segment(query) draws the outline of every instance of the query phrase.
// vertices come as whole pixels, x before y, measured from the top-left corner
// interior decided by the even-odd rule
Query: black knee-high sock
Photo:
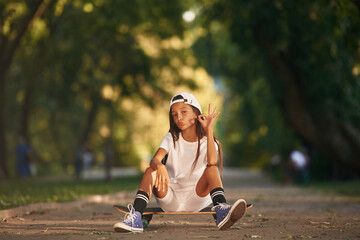
[[[212,199],[213,203],[214,206],[218,205],[220,203],[226,203],[225,192],[224,194],[224,189],[219,187],[220,188],[216,188],[210,191],[210,195]]]
[[[136,199],[135,197],[133,208],[134,207],[136,211],[140,212],[142,215],[149,201],[149,197],[147,193],[143,191],[139,190],[136,195]]]

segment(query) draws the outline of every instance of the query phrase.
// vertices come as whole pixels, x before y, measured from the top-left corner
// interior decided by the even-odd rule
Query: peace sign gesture
[[[211,112],[211,104],[209,104],[208,111],[208,113],[206,114],[202,114],[198,116],[198,119],[202,126],[206,132],[207,134],[209,130],[213,130],[213,128],[215,121],[219,115],[220,113],[221,112],[217,112],[217,107],[214,108],[213,112]]]

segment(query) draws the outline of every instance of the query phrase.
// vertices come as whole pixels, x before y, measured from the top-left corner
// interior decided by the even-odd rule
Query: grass
[[[354,181],[339,181],[319,182],[314,182],[309,184],[308,188],[320,191],[334,193],[346,196],[355,197],[359,197],[360,195],[360,180],[356,180]]]
[[[116,178],[109,182],[107,182],[100,180],[87,180],[77,181],[69,179],[61,179],[57,178],[55,179],[35,178],[24,180],[8,180],[0,182],[0,210],[26,205],[33,203],[48,202],[64,202],[79,199],[89,195],[114,193],[120,191],[129,191],[137,188],[141,180],[141,176],[136,176],[134,177],[124,177]]]

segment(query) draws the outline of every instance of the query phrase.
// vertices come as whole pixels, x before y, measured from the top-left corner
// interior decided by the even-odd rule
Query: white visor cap
[[[169,109],[171,110],[171,106],[176,103],[181,102],[188,104],[197,108],[200,112],[201,115],[202,113],[201,107],[200,105],[196,98],[190,93],[180,93],[175,95],[174,95],[171,100]],[[183,97],[183,99],[178,99],[173,101],[174,97],[178,96],[179,95]]]

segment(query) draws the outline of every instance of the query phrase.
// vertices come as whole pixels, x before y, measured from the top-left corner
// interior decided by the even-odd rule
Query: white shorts
[[[206,207],[210,205],[212,202],[210,195],[203,197],[198,196],[196,192],[196,185],[192,189],[185,191],[181,190],[175,191],[169,187],[167,194],[164,198],[156,198],[158,205],[165,211],[178,212],[182,211],[186,211],[197,212]]]

